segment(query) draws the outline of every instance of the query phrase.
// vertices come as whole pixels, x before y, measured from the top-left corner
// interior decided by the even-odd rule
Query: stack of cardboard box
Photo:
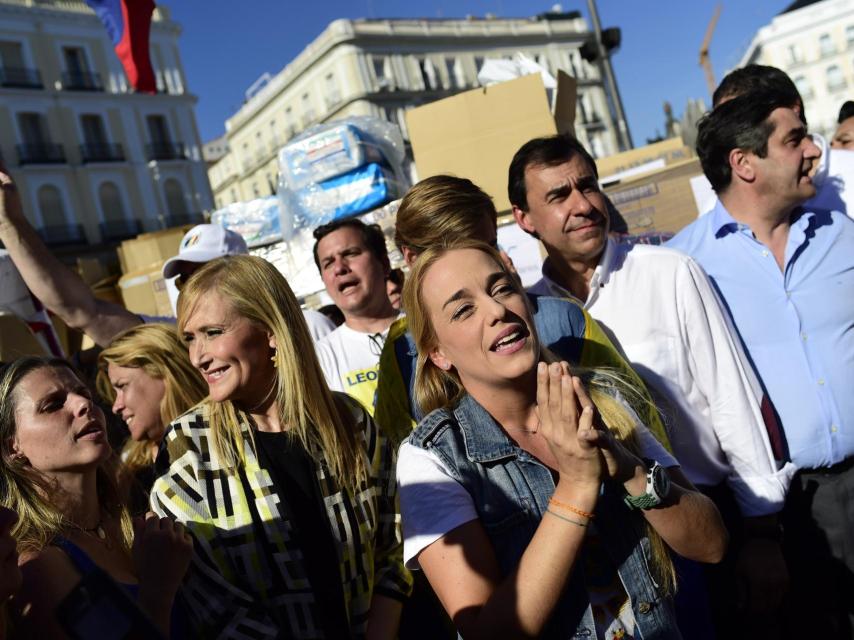
[[[193,225],[188,225],[159,231],[142,234],[133,239],[123,241],[117,251],[123,274],[117,283],[124,306],[131,312],[155,316],[169,316],[173,313],[162,272],[163,263],[178,253],[180,242],[182,238]]]

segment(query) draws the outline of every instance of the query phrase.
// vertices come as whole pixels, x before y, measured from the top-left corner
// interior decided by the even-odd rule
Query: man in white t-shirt
[[[399,313],[392,305],[387,294],[386,283],[390,267],[384,236],[378,225],[367,225],[354,217],[320,226],[315,231],[314,257],[328,294],[344,315],[344,323],[316,344],[319,360],[328,384],[332,390],[344,392],[359,400],[372,414],[377,383],[380,355],[390,326]]]

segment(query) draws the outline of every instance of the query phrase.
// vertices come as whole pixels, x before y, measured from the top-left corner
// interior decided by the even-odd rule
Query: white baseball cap
[[[165,262],[162,271],[164,278],[170,278],[178,275],[183,263],[205,263],[216,258],[228,255],[248,254],[248,247],[242,236],[217,224],[201,224],[194,227],[183,236],[179,248],[179,253]]]

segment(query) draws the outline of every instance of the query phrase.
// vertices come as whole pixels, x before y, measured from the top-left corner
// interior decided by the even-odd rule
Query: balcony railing
[[[32,88],[39,89],[43,88],[40,72],[36,69],[12,67],[2,67],[0,70],[0,86],[8,88]]]
[[[61,76],[63,89],[77,91],[103,91],[104,89],[100,74],[93,72],[63,72]]]
[[[65,225],[49,225],[41,228],[37,231],[46,245],[53,246],[82,244],[87,241],[81,224],[67,224]]]
[[[148,160],[182,160],[187,158],[185,146],[183,143],[175,142],[159,142],[146,145],[146,152]]]
[[[19,144],[15,146],[18,154],[20,164],[42,164],[65,163],[66,159],[65,153],[63,147],[59,144],[46,143],[42,144]]]
[[[126,239],[138,235],[141,231],[141,225],[139,220],[135,219],[124,219],[122,220],[113,220],[102,222],[99,225],[102,237],[104,241],[113,241]]]
[[[80,145],[81,158],[83,163],[96,162],[121,162],[125,160],[125,156],[123,150],[122,145],[115,143],[99,143],[95,144],[84,144]]]

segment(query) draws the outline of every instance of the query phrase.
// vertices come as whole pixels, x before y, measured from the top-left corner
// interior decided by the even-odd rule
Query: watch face
[[[654,490],[659,499],[663,499],[668,495],[670,487],[670,479],[667,470],[662,466],[656,465],[652,473],[652,481]]]

